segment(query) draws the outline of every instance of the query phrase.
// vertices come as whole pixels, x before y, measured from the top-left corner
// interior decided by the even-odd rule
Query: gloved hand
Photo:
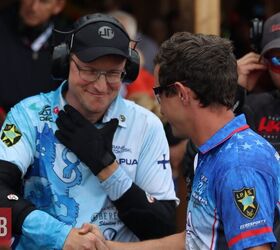
[[[86,119],[75,109],[69,105],[65,105],[64,110],[66,111],[61,110],[58,114],[56,122],[58,129],[55,134],[59,141],[77,155],[79,159],[85,163],[96,176],[103,169],[114,162],[116,158],[112,151],[112,143],[113,137],[118,125],[118,119],[113,119],[109,122],[105,124],[103,128],[97,129],[91,122]]]

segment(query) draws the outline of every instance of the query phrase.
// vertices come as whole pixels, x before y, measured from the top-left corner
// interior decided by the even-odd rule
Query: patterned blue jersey
[[[55,121],[58,113],[65,105],[65,101],[61,93],[66,83],[56,91],[31,97],[22,101],[11,110],[2,128],[0,146],[0,159],[12,162],[19,167],[24,178],[24,196],[38,208],[27,216],[23,225],[23,235],[15,244],[18,249],[56,249],[62,248],[64,241],[72,227],[80,227],[84,222],[97,224],[107,239],[122,241],[138,241],[137,237],[128,229],[118,217],[118,213],[111,201],[120,198],[130,187],[133,182],[152,196],[159,200],[177,200],[174,189],[169,158],[169,149],[161,121],[151,112],[137,105],[118,96],[109,108],[103,119],[103,124],[116,117],[120,122],[113,139],[113,151],[120,166],[108,179],[101,183],[85,164],[78,159],[76,155],[58,141],[54,134],[57,128]]]
[[[196,170],[192,190],[191,198],[188,206],[186,232],[186,249],[204,250],[205,249],[234,249],[238,250],[269,243],[275,243],[276,241],[273,231],[273,223],[277,220],[274,216],[275,210],[279,215],[279,202],[280,198],[279,189],[280,168],[279,167],[279,155],[267,141],[248,128],[243,114],[235,118],[210,138],[206,143],[199,147]]]

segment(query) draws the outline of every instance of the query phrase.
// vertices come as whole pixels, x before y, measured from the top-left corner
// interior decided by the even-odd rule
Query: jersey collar
[[[112,103],[105,114],[103,118],[103,122],[109,122],[111,119],[116,118],[117,118],[119,122],[119,126],[123,127],[127,127],[128,112],[126,107],[126,103],[125,102],[121,95],[119,94]]]
[[[248,123],[247,125],[245,117],[243,114],[236,117],[215,133],[211,138],[198,148],[201,153],[204,154],[223,143],[233,136],[235,134],[241,131],[245,130],[249,128]]]

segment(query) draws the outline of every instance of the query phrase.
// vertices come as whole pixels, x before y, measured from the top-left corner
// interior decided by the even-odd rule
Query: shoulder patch
[[[15,145],[20,139],[22,135],[21,133],[14,124],[6,124],[5,128],[3,130],[1,135],[1,139],[5,144],[8,147]]]
[[[256,193],[255,188],[250,188],[246,187],[244,188],[240,189],[242,190],[233,191],[235,203],[242,215],[249,219],[253,219],[257,213],[259,206],[259,205],[256,200]]]

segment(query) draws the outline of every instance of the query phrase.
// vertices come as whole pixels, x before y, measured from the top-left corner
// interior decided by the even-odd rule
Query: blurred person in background
[[[153,74],[154,66],[154,59],[158,51],[159,47],[159,46],[153,38],[147,34],[139,31],[138,30],[137,37],[139,40],[138,48],[140,49],[145,59],[143,62],[143,68],[144,68],[151,74]]]
[[[118,20],[124,26],[130,37],[132,41],[130,45],[133,49],[135,47],[138,52],[140,56],[140,66],[139,73],[137,79],[133,82],[127,85],[123,84],[123,94],[127,99],[134,100],[138,100],[142,98],[148,99],[155,100],[153,92],[154,76],[144,67],[147,57],[152,57],[147,60],[153,59],[153,55],[147,55],[145,56],[142,52],[142,50],[138,48],[138,43],[145,43],[145,39],[143,42],[140,37],[138,42],[138,37],[137,33],[138,29],[137,22],[136,18],[132,15],[124,11],[120,10],[116,10],[108,13]]]
[[[5,117],[5,113],[9,111],[11,107],[24,98],[38,93],[52,90],[56,88],[59,82],[51,78],[51,44],[52,28],[58,23],[56,18],[64,8],[66,0],[20,0],[0,12],[0,28],[1,32],[0,47],[0,52],[1,56],[0,61],[1,72],[0,85],[0,104],[2,117]]]
[[[260,54],[253,52],[247,54],[238,60],[238,83],[246,89],[249,93],[245,99],[245,104],[242,110],[245,114],[249,124],[254,130],[266,139],[275,147],[278,152],[280,152],[280,74],[280,13],[277,13],[266,20],[264,24],[261,43],[261,50]],[[260,93],[250,93],[256,89],[258,82],[265,74],[269,74],[271,80],[275,88],[273,91],[263,91]]]

